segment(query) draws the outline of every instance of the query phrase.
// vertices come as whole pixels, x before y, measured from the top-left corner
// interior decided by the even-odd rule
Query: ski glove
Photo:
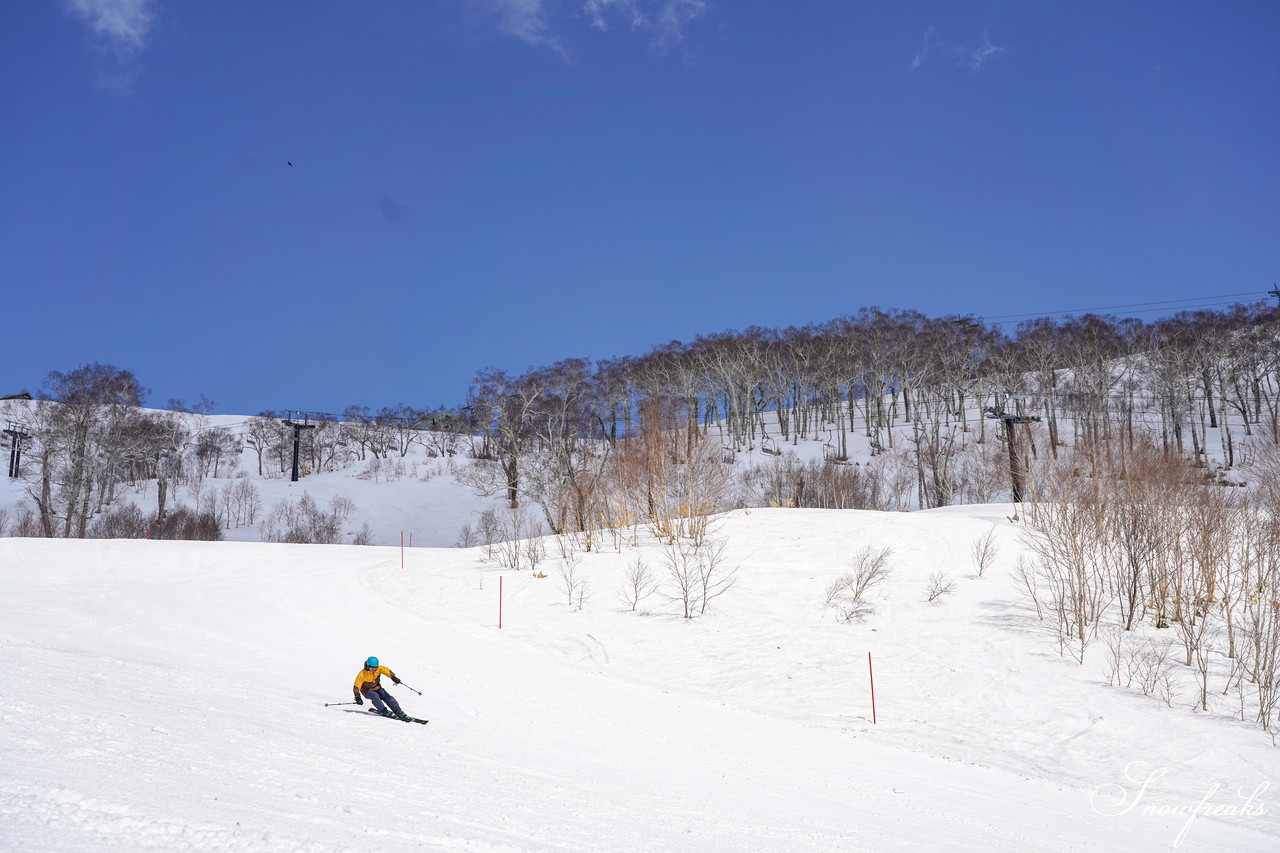
[[[394,684],[398,685],[401,683],[400,679],[394,676],[393,675],[392,680]]]
[[[358,692],[354,694],[355,703],[362,706],[365,703],[362,697]]]

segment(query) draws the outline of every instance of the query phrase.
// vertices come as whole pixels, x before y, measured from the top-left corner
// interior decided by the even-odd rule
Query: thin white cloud
[[[544,0],[478,0],[478,4],[497,16],[498,29],[506,35],[512,36],[532,45],[548,47],[563,57],[567,55],[561,40],[554,34],[548,22]]]
[[[914,71],[921,67],[925,62],[936,41],[937,29],[931,25],[926,31],[923,45],[908,68],[908,71]]]
[[[66,8],[86,25],[94,35],[101,37],[111,48],[125,53],[131,53],[143,48],[154,19],[151,0],[66,0]]]
[[[651,46],[662,51],[682,41],[685,37],[688,25],[705,13],[707,8],[707,0],[586,0],[583,7],[594,28],[602,31],[610,29],[610,21],[621,19],[633,30],[646,30],[652,33]]]
[[[601,31],[609,29],[609,18],[614,17],[624,17],[630,19],[630,25],[633,29],[642,27],[646,25],[646,20],[637,0],[587,0],[583,7],[591,21],[592,26]]]
[[[980,71],[989,60],[1006,52],[1006,48],[992,44],[988,32],[983,30],[982,44],[974,48],[946,41],[940,36],[937,28],[932,26],[926,30],[923,44],[907,68],[908,72],[915,71],[923,66],[933,53],[938,52],[951,57],[954,61],[976,73]]]
[[[662,48],[668,47],[684,39],[686,27],[706,11],[706,0],[664,0],[656,25],[655,46]]]
[[[976,49],[967,52],[968,62],[969,67],[975,72],[979,71],[988,60],[1005,52],[1005,48],[992,45],[988,35],[984,30],[983,37],[983,44]]]
[[[533,45],[550,47],[563,57],[568,57],[568,28],[584,21],[592,29],[603,33],[620,26],[634,32],[648,34],[651,48],[660,53],[684,41],[691,23],[705,14],[711,0],[465,0],[470,6],[496,18],[499,31]],[[582,10],[575,15],[572,11],[573,5]]]

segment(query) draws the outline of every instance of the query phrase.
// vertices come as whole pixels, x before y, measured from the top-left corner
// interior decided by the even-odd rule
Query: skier
[[[380,683],[380,676],[387,675],[396,686],[402,682],[389,668],[380,665],[377,657],[369,657],[355,679],[353,692],[356,705],[364,705],[363,695],[367,695],[378,713],[390,717],[394,717],[403,721],[409,719],[401,709],[397,701]]]

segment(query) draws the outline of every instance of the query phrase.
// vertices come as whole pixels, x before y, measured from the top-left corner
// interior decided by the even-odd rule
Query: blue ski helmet
[[[374,657],[370,657],[366,660],[365,665],[369,667],[376,667],[380,664],[378,658]]]

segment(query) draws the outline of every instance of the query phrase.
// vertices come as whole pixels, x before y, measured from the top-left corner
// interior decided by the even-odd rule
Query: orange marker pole
[[[871,696],[871,700],[873,716],[873,724],[876,724],[876,718],[873,671],[871,653],[868,651],[868,661]]]

